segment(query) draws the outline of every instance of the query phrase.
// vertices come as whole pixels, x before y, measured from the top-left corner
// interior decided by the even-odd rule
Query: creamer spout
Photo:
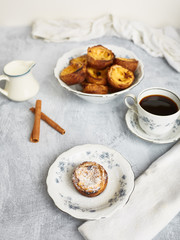
[[[33,61],[25,61],[24,63],[26,66],[28,71],[29,70],[30,70],[37,64]]]

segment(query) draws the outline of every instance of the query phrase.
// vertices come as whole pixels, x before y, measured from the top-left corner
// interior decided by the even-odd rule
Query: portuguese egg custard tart
[[[74,171],[72,177],[72,181],[74,186],[79,193],[85,196],[90,197],[94,197],[102,193],[105,189],[107,185],[108,181],[108,175],[105,169],[99,164],[95,162],[84,162],[78,166]]]
[[[99,85],[106,85],[107,83],[107,74],[108,70],[107,68],[102,70],[99,70],[91,67],[87,67],[87,74],[86,78],[87,82],[92,83]]]
[[[120,89],[113,87],[110,85],[108,85],[108,93],[114,93],[120,91]]]
[[[134,76],[133,72],[132,72],[125,68],[121,66],[116,64],[111,66],[108,72],[108,81],[111,86],[119,90],[128,88],[133,82],[134,80]]]
[[[83,91],[84,93],[97,94],[107,94],[108,92],[108,86],[95,84],[91,83],[84,83],[83,86]]]
[[[134,72],[137,68],[139,64],[139,61],[133,58],[126,58],[120,57],[115,56],[113,51],[101,45],[97,45],[87,48],[87,53],[78,56],[78,55],[74,56],[69,62],[69,65],[62,70],[59,75],[60,79],[68,85],[72,85],[79,84],[82,86],[81,92],[91,94],[112,94],[127,88],[132,84],[135,78]]]
[[[105,47],[101,45],[96,45],[98,46],[89,47],[87,51],[87,59],[88,65],[97,69],[103,69],[113,64],[113,63],[115,56],[113,52]]]
[[[125,68],[126,68],[131,71],[134,72],[136,69],[138,65],[138,61],[136,59],[120,58],[115,58],[115,59],[114,63],[120,65]]]
[[[80,83],[84,81],[86,76],[86,66],[84,64],[80,63],[78,64],[71,64],[69,65],[61,71],[60,75],[60,79],[68,85],[72,85]]]
[[[85,54],[83,55],[82,55],[78,57],[74,58],[70,60],[70,64],[74,64],[72,65],[76,64],[80,64],[78,63],[87,65],[87,55]]]

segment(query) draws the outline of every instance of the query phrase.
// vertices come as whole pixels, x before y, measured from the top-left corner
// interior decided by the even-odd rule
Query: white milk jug
[[[35,65],[36,64],[32,61],[25,61],[18,60],[10,62],[6,65],[5,66],[3,70],[4,71],[4,75],[0,75],[0,81],[2,80],[6,80],[6,84],[4,89],[0,88],[0,92],[6,96],[10,99],[16,101],[23,101],[27,100],[31,98],[37,94],[39,90],[39,85],[35,78],[33,76],[31,72],[31,70]]]

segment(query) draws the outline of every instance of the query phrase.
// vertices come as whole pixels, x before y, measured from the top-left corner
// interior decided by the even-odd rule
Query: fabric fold
[[[154,162],[135,182],[135,188],[127,204],[123,208],[119,210],[111,217],[104,219],[86,222],[79,227],[79,231],[86,240],[97,240],[101,239],[106,240],[133,240],[149,240],[156,236],[175,216],[180,210],[180,142],[179,142],[166,153]]]

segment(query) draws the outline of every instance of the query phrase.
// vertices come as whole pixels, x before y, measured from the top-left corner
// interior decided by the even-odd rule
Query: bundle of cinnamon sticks
[[[42,112],[41,111],[41,107],[42,101],[37,99],[35,108],[30,108],[30,111],[34,113],[35,114],[34,123],[33,129],[30,137],[30,141],[34,143],[39,142],[40,130],[40,122],[41,118],[43,120],[49,125],[63,135],[64,133],[65,135],[65,130],[62,128],[55,122]]]

